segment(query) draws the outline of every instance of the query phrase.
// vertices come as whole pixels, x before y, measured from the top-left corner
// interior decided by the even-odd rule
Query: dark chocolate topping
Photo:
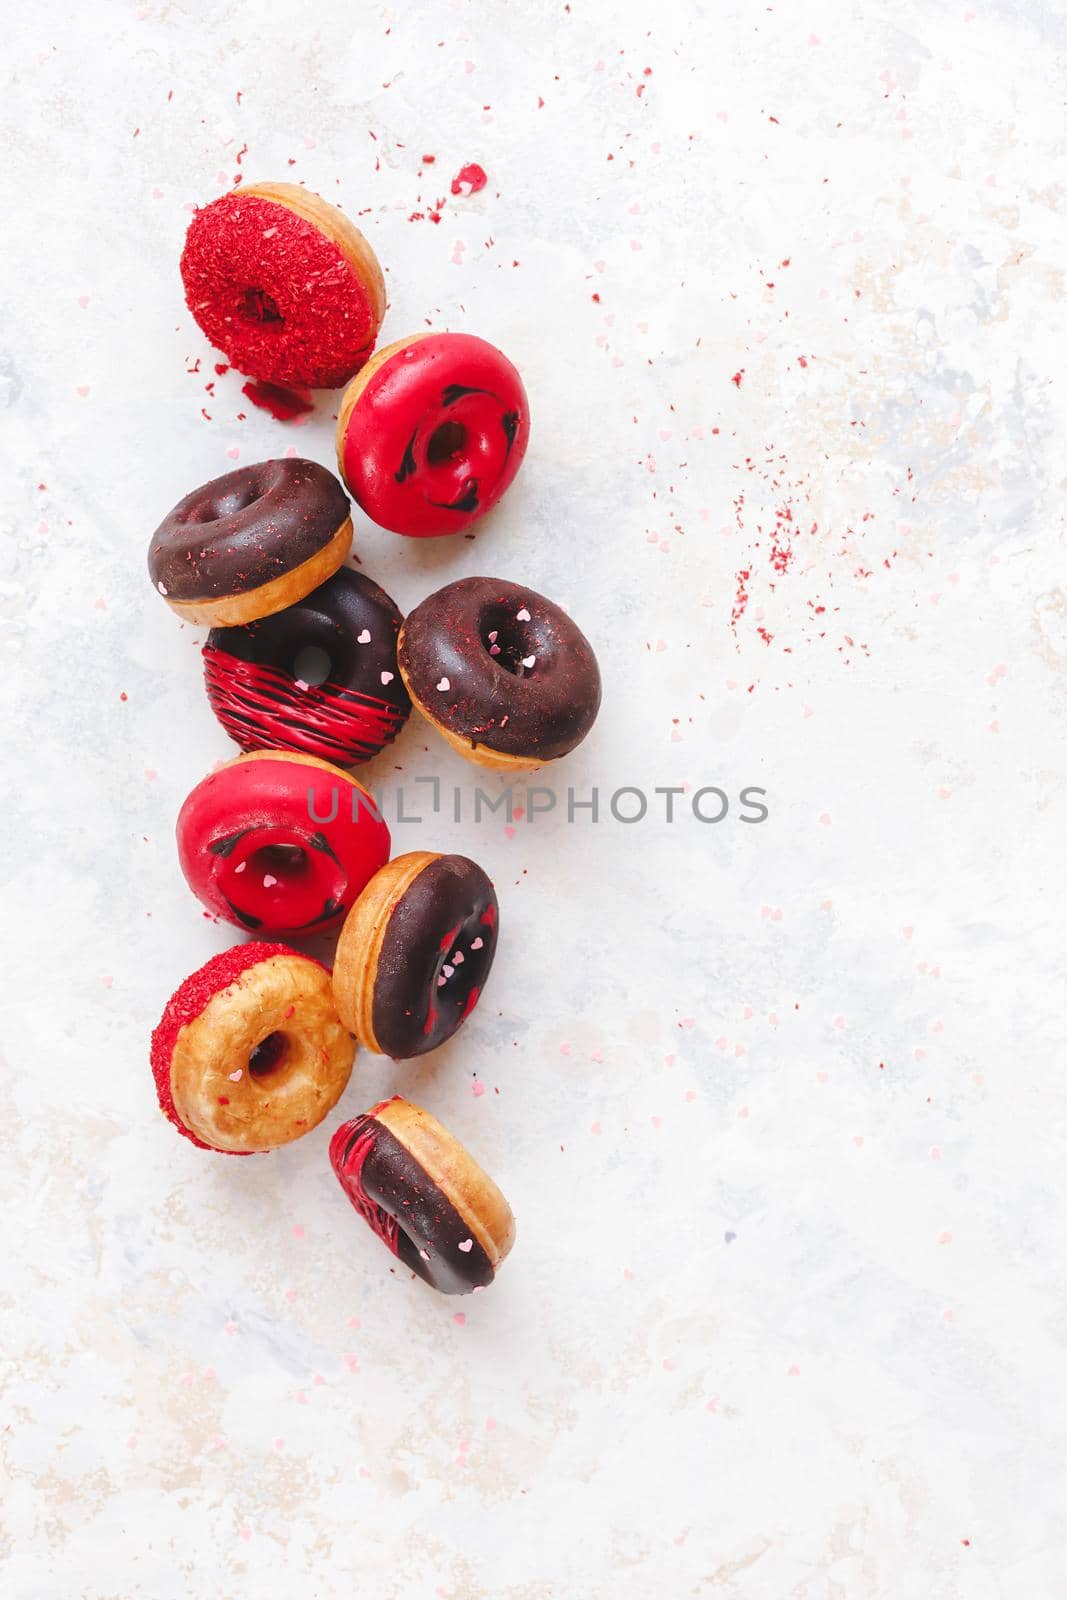
[[[295,569],[328,545],[350,514],[349,502],[338,480],[320,464],[303,459],[283,459],[241,468],[196,489],[175,506],[152,536],[147,561],[152,582],[167,598],[181,602],[216,599],[249,592]]]
[[[491,1284],[495,1273],[487,1254],[460,1213],[398,1138],[374,1117],[364,1114],[338,1128],[330,1142],[330,1158],[335,1172],[351,1202],[395,1255],[432,1287],[445,1294],[464,1294]]]
[[[344,765],[369,759],[397,734],[410,712],[410,701],[397,667],[396,643],[403,616],[385,591],[363,574],[343,567],[324,584],[291,607],[243,627],[212,629],[204,649],[205,675],[211,705],[232,738],[245,749],[274,748],[309,754]],[[308,682],[307,652],[319,652],[326,663],[325,676]]]
[[[405,620],[398,656],[414,699],[448,732],[498,752],[547,760],[566,754],[585,738],[598,713],[601,691],[599,669],[590,643],[561,608],[531,589],[491,578],[465,578],[446,586],[421,603]]]
[[[384,1052],[397,1059],[407,1059],[433,1050],[450,1038],[477,1003],[495,955],[498,923],[497,901],[491,880],[475,862],[458,855],[444,855],[429,863],[416,877],[394,907],[385,930],[375,976],[371,1018],[374,1035]]]

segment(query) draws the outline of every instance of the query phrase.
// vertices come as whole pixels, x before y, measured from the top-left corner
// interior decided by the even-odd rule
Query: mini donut
[[[238,469],[193,490],[170,511],[151,538],[147,563],[152,583],[174,611],[188,622],[211,625],[240,625],[283,610],[325,582],[342,564],[352,545],[350,505],[336,477],[314,461],[285,458]]]
[[[336,1015],[328,971],[319,963],[280,944],[252,942],[219,953],[186,979],[170,999],[151,1038],[151,1063],[161,1109],[182,1135],[201,1148],[237,1155],[267,1151],[302,1136],[317,1125],[335,1105],[349,1080],[355,1045]]]
[[[187,306],[206,337],[242,374],[277,384],[313,388],[338,388],[359,371],[371,353],[385,309],[385,287],[381,268],[369,243],[344,214],[312,192],[291,183],[261,183],[230,192],[196,212],[187,233],[180,266]]]
[[[183,802],[176,828],[179,861],[190,888],[209,910],[247,930],[306,935],[326,930],[340,922],[371,877],[389,859],[390,833],[370,794],[348,774],[321,760],[289,752],[255,751],[223,764],[200,782]]]
[[[395,1096],[337,1129],[330,1142],[330,1162],[349,1200],[397,1258],[432,1287],[445,1294],[464,1294],[487,1287],[514,1242],[515,1226],[510,1207],[499,1189],[456,1139],[428,1111]]]
[[[412,537],[434,537],[462,532],[494,506],[513,481],[525,454],[529,432],[528,404],[521,378],[512,364],[491,344],[467,333],[417,334],[380,350],[345,391],[338,419],[337,448],[340,473],[357,503],[379,526]]]
[[[596,657],[587,639],[559,606],[528,588],[497,579],[472,577],[451,583],[427,598],[406,618],[398,644],[398,664],[413,704],[459,753],[477,764],[500,770],[531,770],[570,752],[590,731],[600,706],[601,684]]]
[[[477,1004],[493,961],[498,934],[498,905],[493,885],[481,868],[463,856],[415,852],[395,858],[372,877],[347,916],[336,950],[333,977],[336,1006],[345,1025],[369,1050],[407,1060],[437,1048],[452,1036]]]
[[[365,575],[343,566],[324,584],[286,610],[239,628],[212,629],[203,651],[205,682],[210,705],[229,736],[245,750],[268,748],[293,751],[348,766],[369,760],[397,735],[410,713],[410,702],[396,663],[396,642],[403,616],[391,598]]]

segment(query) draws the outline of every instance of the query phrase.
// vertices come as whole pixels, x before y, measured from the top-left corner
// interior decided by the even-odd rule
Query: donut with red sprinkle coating
[[[181,274],[188,308],[209,341],[244,375],[275,384],[308,388],[339,387],[357,373],[371,355],[385,308],[385,285],[380,266],[368,241],[340,211],[300,185],[263,183],[230,192],[196,212],[189,227],[181,259]]]

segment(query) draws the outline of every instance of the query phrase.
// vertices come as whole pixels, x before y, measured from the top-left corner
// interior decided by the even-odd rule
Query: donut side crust
[[[423,702],[418,699],[403,665],[398,662],[399,670],[415,710],[465,759],[472,763],[492,770],[515,773],[535,771],[561,758],[557,757],[545,760],[527,755],[519,755],[496,751],[484,744],[477,744],[445,727],[434,718]],[[398,652],[405,633],[402,628],[398,640]]]
[[[485,1252],[495,1273],[511,1249],[515,1239],[515,1222],[510,1206],[498,1187],[460,1143],[436,1118],[422,1108],[398,1096],[374,1107],[369,1114],[398,1140],[452,1204]]]

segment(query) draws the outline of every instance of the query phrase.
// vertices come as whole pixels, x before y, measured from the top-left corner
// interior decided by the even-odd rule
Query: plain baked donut
[[[337,1129],[330,1142],[330,1162],[352,1205],[399,1260],[438,1291],[449,1294],[469,1293],[487,1287],[515,1241],[514,1215],[502,1193],[459,1142],[429,1112],[399,1097],[392,1097]]]
[[[350,1077],[355,1045],[336,1015],[328,972],[319,963],[280,944],[253,942],[221,952],[188,977],[170,999],[152,1036],[151,1061],[161,1110],[183,1135],[202,1148],[238,1155],[266,1151],[302,1136],[321,1121],[336,1104]]]
[[[223,196],[196,212],[187,232],[180,267],[187,305],[207,339],[243,374],[282,385],[335,388],[345,384],[370,356],[385,309],[385,286],[380,266],[370,244],[342,212],[309,190],[287,183],[250,184]]]
[[[149,545],[148,568],[152,584],[177,614],[190,623],[214,625],[242,625],[289,607],[326,581],[341,566],[352,544],[350,505],[338,480],[317,462],[287,457],[241,468],[196,488],[173,507],[155,532]]]

